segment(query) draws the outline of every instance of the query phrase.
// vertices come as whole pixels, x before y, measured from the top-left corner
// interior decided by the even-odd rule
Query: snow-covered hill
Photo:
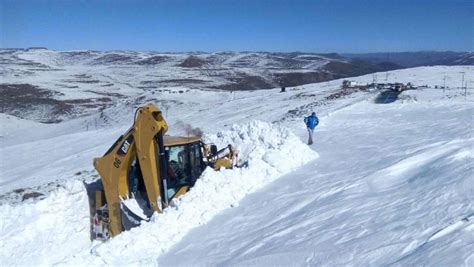
[[[276,88],[282,86],[286,87],[324,81],[344,77],[364,74],[388,69],[368,62],[354,64],[352,60],[335,54],[244,52],[188,53],[169,53],[122,51],[53,51],[45,49],[0,49],[0,104],[0,112],[41,122],[54,123],[76,117],[99,112],[121,100],[149,92],[158,92],[179,88],[233,91]]]
[[[472,89],[459,89],[463,73],[465,81],[474,81],[474,66],[438,66],[415,68],[352,78],[360,83],[370,83],[375,78],[383,82],[410,82],[423,88],[402,92],[394,103],[375,104],[379,91],[340,91],[341,80],[294,87],[281,94],[279,89],[251,91],[211,91],[177,87],[137,92],[133,84],[129,94],[124,93],[94,113],[52,124],[40,124],[33,118],[20,118],[2,113],[0,147],[0,260],[7,265],[92,265],[137,263],[167,265],[390,265],[474,265],[474,180],[473,98]],[[217,173],[208,170],[193,190],[164,214],[155,217],[153,221],[102,244],[90,244],[87,200],[81,181],[98,177],[92,166],[92,158],[101,155],[132,122],[134,108],[148,102],[155,102],[162,108],[169,123],[171,134],[186,134],[188,123],[203,130],[207,138],[218,143],[235,142],[250,160],[248,167]],[[315,110],[322,120],[317,129],[312,150],[302,143],[306,137],[302,116]],[[58,87],[58,96],[67,99],[69,94],[84,98],[87,90]],[[121,72],[111,72],[111,78],[127,76],[128,67]],[[56,77],[38,81],[54,84]],[[24,83],[37,85],[34,76]],[[445,81],[448,89],[438,89]]]
[[[289,87],[376,72],[403,68],[403,65],[378,59],[372,62],[370,57],[361,59],[354,55],[346,57],[337,54],[248,52],[182,53],[137,52],[133,51],[57,51],[38,48],[34,49],[0,49],[0,112],[44,123],[53,123],[99,112],[124,99],[141,95],[145,93],[158,93],[178,88],[233,91]],[[456,53],[460,59],[439,57],[438,65],[460,65],[471,64],[468,59],[472,57],[472,53]],[[417,60],[420,55],[423,59],[424,53],[413,52],[403,56],[408,59]],[[438,58],[436,53],[430,53],[431,57]]]
[[[323,123],[316,132],[316,144],[312,147],[320,154],[320,158],[289,174],[241,202],[239,206],[220,215],[208,224],[193,231],[169,252],[158,259],[158,263],[167,266],[275,266],[368,266],[396,265],[401,266],[474,266],[474,106],[471,98],[467,101],[462,98],[444,100],[441,91],[425,90],[423,92],[409,93],[403,103],[378,105],[369,100],[359,102],[324,117]],[[304,129],[298,129],[300,136],[304,139]]]
[[[349,63],[351,59],[334,58],[330,55],[318,54],[247,52],[185,53],[169,53],[118,51],[101,52],[95,51],[53,51],[45,49],[38,49],[22,50],[0,50],[1,73],[6,82],[16,83],[16,81],[28,82],[48,90],[65,93],[60,99],[77,99],[77,95],[70,94],[70,92],[88,92],[91,97],[98,93],[111,93],[127,96],[149,90],[167,87],[184,86],[189,88],[243,90],[275,88],[280,85],[288,87],[305,81],[291,81],[291,75],[297,74],[307,76],[313,82],[341,77],[338,73],[334,73],[324,68],[327,63],[335,61],[343,63]],[[65,88],[75,89],[63,92]]]

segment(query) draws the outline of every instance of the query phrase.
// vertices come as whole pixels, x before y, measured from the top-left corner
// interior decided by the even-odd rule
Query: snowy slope
[[[418,101],[385,105],[376,105],[369,101],[358,103],[324,118],[324,123],[316,132],[316,143],[313,148],[321,155],[320,159],[280,179],[263,190],[247,198],[237,207],[222,214],[210,223],[195,230],[169,252],[159,259],[159,263],[168,266],[210,265],[227,266],[241,265],[264,266],[273,265],[288,266],[387,265],[394,263],[401,266],[426,265],[457,266],[474,264],[474,158],[473,118],[474,110],[473,102],[455,101],[438,101],[431,103],[421,99],[430,92],[416,93]]]
[[[179,87],[160,92],[145,92],[122,99],[98,113],[55,124],[40,124],[10,116],[2,116],[0,162],[0,259],[8,265],[53,264],[77,265],[132,263],[172,265],[280,265],[390,264],[411,265],[441,263],[445,265],[473,264],[473,145],[473,100],[470,88],[467,96],[458,88],[463,71],[467,81],[474,80],[474,68],[437,66],[410,69],[376,74],[379,81],[412,83],[431,87],[402,93],[396,102],[382,105],[373,103],[378,91],[357,92],[338,98],[340,80],[297,87],[281,94],[278,89],[246,92],[213,92]],[[101,155],[130,124],[135,107],[146,102],[157,102],[165,112],[172,134],[186,134],[187,123],[204,130],[210,140],[216,141],[222,146],[229,142],[238,144],[248,157],[256,160],[248,168],[220,173],[206,172],[199,187],[162,216],[158,216],[151,222],[103,245],[96,246],[88,241],[88,214],[86,197],[80,181],[97,178],[92,166],[92,158]],[[311,151],[293,135],[304,141],[305,130],[301,122],[301,116],[315,110],[322,119],[316,133],[316,143]],[[29,199],[21,202],[21,194],[12,190],[43,192],[42,200]],[[360,83],[372,82],[374,75],[353,78]],[[432,88],[443,84],[445,75],[450,89],[445,91]],[[223,183],[229,191],[214,190]],[[210,195],[217,197],[195,207]],[[165,227],[169,234],[160,234]],[[254,142],[256,150],[248,149]]]

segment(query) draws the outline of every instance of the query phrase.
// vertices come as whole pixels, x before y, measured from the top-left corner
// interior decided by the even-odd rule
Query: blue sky
[[[474,43],[474,0],[400,0],[360,1],[356,0],[282,1],[278,0],[270,1],[183,1],[179,0],[169,1],[78,1],[0,0],[0,47],[19,47],[42,46],[58,50],[85,49],[104,50],[191,51],[283,51],[332,52],[368,52],[436,50],[472,51]]]

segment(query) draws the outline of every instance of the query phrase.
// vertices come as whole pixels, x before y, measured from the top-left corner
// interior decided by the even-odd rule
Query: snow
[[[445,103],[415,102],[379,105],[366,101],[355,104],[323,118],[326,123],[316,129],[314,149],[321,155],[319,159],[274,182],[265,190],[247,197],[238,207],[218,216],[210,223],[194,230],[180,243],[158,260],[158,264],[166,266],[198,266],[295,265],[326,266],[351,265],[388,265],[393,263],[404,266],[425,265],[459,266],[468,263],[474,252],[473,217],[474,175],[474,162],[460,155],[472,154],[473,106],[462,100]]]
[[[19,206],[6,204],[1,206],[0,219],[0,258],[4,266],[19,265],[53,265],[73,252],[89,247],[91,243],[88,236],[89,228],[89,216],[87,195],[81,182],[71,181],[65,188],[61,187],[54,191],[44,200],[36,202],[28,201]]]
[[[460,89],[461,72],[465,72],[465,80],[474,80],[474,68],[470,66],[436,66],[377,73],[379,82],[409,82],[430,87],[401,93],[398,100],[389,104],[374,104],[378,92],[359,92],[333,100],[326,99],[340,87],[341,80],[290,88],[286,93],[279,93],[279,89],[245,92],[215,92],[176,87],[160,93],[139,92],[131,86],[128,90],[131,96],[115,103],[100,114],[95,114],[56,124],[41,124],[1,114],[0,160],[0,193],[5,194],[16,189],[46,186],[45,199],[14,202],[0,199],[0,259],[3,265],[121,265],[130,264],[174,266],[235,265],[441,265],[445,266],[474,265],[474,169],[473,106],[472,89]],[[207,169],[196,186],[162,214],[153,216],[152,220],[103,244],[89,242],[89,215],[87,199],[81,180],[90,180],[97,176],[92,166],[92,159],[103,154],[118,136],[131,125],[135,105],[154,102],[161,106],[170,125],[170,134],[185,134],[189,123],[204,130],[206,140],[223,147],[230,143],[240,150],[240,164],[247,162],[246,167],[218,172]],[[307,137],[301,117],[315,110],[321,121],[315,132],[315,143],[311,148],[302,143]],[[374,74],[349,79],[362,84],[372,82]],[[432,88],[444,84],[444,75],[449,89],[445,90]],[[65,89],[68,93],[82,95],[82,90]],[[52,78],[41,76],[41,84],[48,84]],[[70,74],[83,72],[79,65],[76,71],[69,68]],[[117,77],[107,71],[112,80]]]
[[[10,137],[14,134],[11,133],[27,130],[26,129],[34,127],[35,128],[40,128],[44,126],[40,123],[38,123],[33,121],[21,119],[14,116],[9,115],[1,113],[0,114],[0,138]]]
[[[234,125],[230,131],[223,131],[205,138],[217,144],[232,143],[241,150],[241,160],[248,162],[248,167],[229,170],[222,169],[218,173],[208,167],[189,193],[174,201],[173,207],[166,209],[163,214],[155,214],[151,223],[145,223],[140,227],[124,233],[108,242],[94,247],[94,255],[90,255],[88,248],[90,243],[85,241],[88,236],[88,208],[85,190],[77,185],[78,181],[67,185],[65,190],[56,191],[45,200],[19,209],[5,205],[6,209],[0,212],[0,216],[5,224],[0,227],[2,235],[1,249],[11,256],[0,255],[11,260],[3,262],[10,265],[32,262],[39,264],[84,264],[88,262],[95,265],[104,262],[111,264],[119,264],[149,261],[153,263],[156,257],[163,253],[176,243],[193,228],[205,224],[223,210],[237,206],[242,198],[287,173],[308,162],[317,158],[317,153],[310,149],[286,128],[264,122],[253,121],[243,125]],[[75,242],[68,237],[76,238],[80,232],[82,241],[67,249],[75,250],[74,256],[64,258],[63,254],[49,255],[50,247],[35,248],[26,244],[32,241],[25,237],[31,234],[30,231],[22,231],[20,235],[15,227],[18,219],[34,229],[35,239],[48,243],[55,243],[57,236],[50,231],[57,223],[61,226],[70,220],[74,225],[62,230],[63,242]],[[66,213],[56,213],[64,218],[59,219],[55,216],[47,216],[45,208],[50,208],[52,213],[56,207],[67,201],[60,211],[67,209]],[[140,244],[133,249],[129,249],[130,242]],[[12,254],[23,258],[20,263]],[[120,260],[116,257],[118,250],[121,255]],[[67,200],[71,194],[78,196]],[[133,201],[127,200],[133,209]],[[38,224],[38,219],[46,221]],[[30,253],[29,249],[34,249],[34,253]],[[295,151],[298,156],[291,156]],[[292,159],[283,161],[281,158]]]

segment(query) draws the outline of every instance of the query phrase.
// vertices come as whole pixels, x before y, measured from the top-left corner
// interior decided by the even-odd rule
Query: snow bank
[[[12,205],[8,204],[0,206],[0,259],[1,265],[6,266],[18,265],[22,266],[35,265],[52,265],[71,255],[71,253],[79,251],[90,246],[89,233],[89,216],[87,195],[82,183],[78,181],[72,181],[65,188],[61,187],[50,194],[46,199],[39,201],[27,200],[20,205]]]
[[[245,167],[216,172],[209,168],[205,170],[203,174],[189,193],[174,202],[174,206],[165,210],[163,214],[155,214],[149,222],[122,234],[105,243],[96,244],[92,247],[88,241],[89,229],[87,199],[85,190],[77,186],[78,182],[71,183],[71,189],[60,189],[44,200],[33,203],[26,203],[16,207],[3,206],[0,210],[0,238],[0,257],[5,265],[21,264],[62,264],[73,265],[100,264],[155,263],[158,256],[180,241],[190,230],[208,222],[215,216],[226,209],[237,206],[242,198],[289,172],[306,163],[317,158],[318,154],[302,143],[300,139],[289,130],[280,126],[258,121],[254,121],[241,125],[235,125],[228,131],[206,136],[205,139],[222,147],[233,143],[240,151],[240,164],[244,163]]]
[[[246,124],[233,126],[231,130],[206,137],[206,141],[212,141],[220,147],[233,143],[240,151],[241,162],[248,161],[248,167],[216,172],[209,168],[205,170],[203,174],[194,187],[190,192],[175,202],[175,206],[165,210],[163,214],[155,214],[150,223],[145,223],[140,227],[124,233],[105,244],[100,244],[93,252],[100,258],[100,262],[105,262],[112,265],[137,262],[144,263],[153,263],[160,255],[182,239],[189,231],[198,226],[206,223],[223,210],[236,206],[245,195],[254,192],[275,179],[318,157],[317,153],[301,142],[299,138],[287,129],[282,127],[259,121],[253,121]]]

